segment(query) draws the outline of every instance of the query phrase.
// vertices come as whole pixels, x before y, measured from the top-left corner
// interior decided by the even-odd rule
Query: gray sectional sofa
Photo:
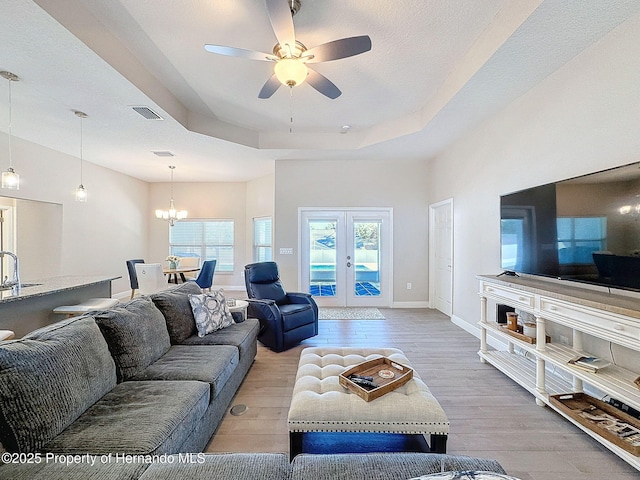
[[[206,454],[186,460],[177,456],[165,457],[154,463],[102,463],[98,460],[94,466],[86,463],[66,465],[52,461],[38,464],[10,464],[0,467],[0,478],[15,480],[89,480],[93,479],[128,480],[304,480],[406,480],[424,475],[446,471],[487,471],[502,474],[506,473],[497,461],[463,456],[423,453],[391,453],[312,455],[303,454],[296,456],[291,465],[286,454],[258,453],[236,453],[232,454]]]
[[[203,337],[198,337],[188,295],[202,293],[197,285],[190,282],[148,297],[141,297],[107,310],[65,320],[35,331],[20,339],[0,343],[0,441],[5,451],[22,453],[41,452],[106,454],[115,452],[144,455],[175,454],[183,452],[201,452],[206,446],[255,358],[259,321],[250,318]]]
[[[198,337],[188,295],[201,292],[195,283],[186,283],[148,297],[141,297],[108,310],[66,320],[35,331],[20,339],[0,343],[0,478],[15,480],[139,480],[328,479],[404,479],[447,470],[479,470],[505,473],[496,461],[449,455],[408,453],[324,455],[299,455],[290,464],[288,454],[256,453],[202,454],[256,356],[259,321],[234,316],[237,323],[203,337]]]

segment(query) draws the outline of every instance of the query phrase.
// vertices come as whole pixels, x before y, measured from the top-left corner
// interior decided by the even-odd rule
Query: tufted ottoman
[[[425,384],[414,371],[413,379],[397,389],[368,403],[339,384],[338,375],[349,367],[367,360],[383,356],[405,365],[412,366],[401,350],[392,348],[314,347],[304,349],[301,354],[288,417],[288,425],[291,458],[302,452],[304,434],[311,432],[357,432],[419,435],[424,443],[423,435],[430,434],[430,452],[445,453],[449,424],[446,414]]]

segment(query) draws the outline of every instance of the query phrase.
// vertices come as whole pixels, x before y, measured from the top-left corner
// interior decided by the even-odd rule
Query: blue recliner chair
[[[258,336],[259,341],[274,351],[279,352],[289,349],[301,341],[314,336],[318,334],[318,308],[310,294],[297,292],[286,292],[281,283],[276,262],[261,262],[245,265],[245,281],[249,304],[248,311],[248,316],[259,319],[261,327]]]

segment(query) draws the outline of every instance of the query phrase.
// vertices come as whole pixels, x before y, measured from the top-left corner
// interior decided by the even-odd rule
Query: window
[[[606,221],[606,217],[562,217],[557,219],[558,244],[559,260],[559,264],[593,264],[592,253],[596,251],[602,251],[607,249],[606,234],[607,228]]]
[[[272,260],[272,217],[261,217],[259,218],[254,218],[253,222],[254,236],[254,261],[259,262]]]
[[[178,256],[199,256],[201,261],[217,259],[216,272],[234,272],[234,222],[230,220],[182,220],[169,229],[170,254]]]

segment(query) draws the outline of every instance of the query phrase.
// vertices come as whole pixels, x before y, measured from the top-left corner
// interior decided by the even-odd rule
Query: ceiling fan
[[[226,46],[206,44],[204,48],[209,52],[218,54],[255,60],[275,62],[274,73],[266,82],[257,96],[262,99],[270,98],[281,85],[292,87],[302,84],[306,80],[314,89],[331,99],[339,97],[342,93],[335,84],[309,66],[309,64],[336,60],[357,55],[371,50],[371,39],[367,35],[345,38],[333,41],[308,49],[300,42],[295,39],[293,17],[300,7],[300,0],[265,0],[270,21],[278,43],[274,46],[272,54]]]

